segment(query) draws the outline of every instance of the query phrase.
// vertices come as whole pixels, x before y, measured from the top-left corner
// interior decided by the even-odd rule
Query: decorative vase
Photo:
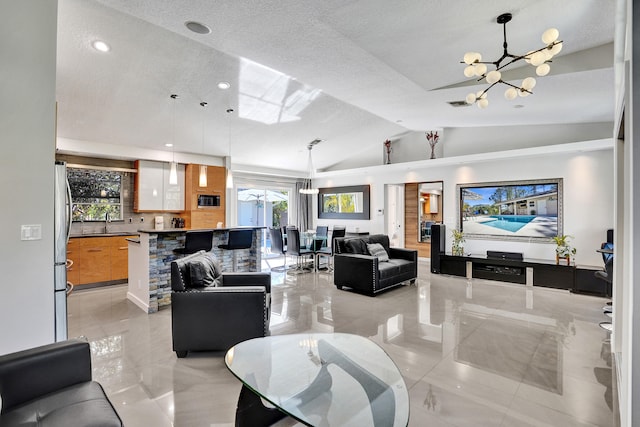
[[[452,255],[455,256],[462,256],[464,252],[463,250],[463,246],[458,243],[454,242],[452,246]]]

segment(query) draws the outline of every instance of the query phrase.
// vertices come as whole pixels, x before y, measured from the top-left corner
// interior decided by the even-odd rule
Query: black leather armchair
[[[92,380],[90,345],[87,341],[74,339],[0,356],[0,394],[2,398],[2,410],[0,414],[0,426],[79,426],[96,426],[107,427],[124,425],[99,383]]]
[[[172,329],[173,349],[180,358],[186,356],[188,351],[210,351],[225,350],[242,341],[253,338],[267,336],[269,328],[269,314],[271,273],[250,272],[236,273],[223,273],[218,279],[218,286],[193,286],[192,269],[191,265],[203,257],[213,255],[203,251],[171,262],[172,304]]]
[[[389,237],[385,235],[372,235],[367,237],[357,238],[337,238],[335,242],[336,248],[334,255],[334,283],[338,289],[348,287],[356,291],[372,296],[408,281],[413,284],[417,276],[417,251],[390,247]],[[390,260],[382,262],[376,257],[369,254],[367,244],[379,243],[384,249]]]

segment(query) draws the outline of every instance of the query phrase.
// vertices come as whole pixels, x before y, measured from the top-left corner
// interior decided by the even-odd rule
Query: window
[[[90,221],[122,220],[122,196],[123,172],[103,170],[67,168],[67,176],[71,190],[73,221]]]

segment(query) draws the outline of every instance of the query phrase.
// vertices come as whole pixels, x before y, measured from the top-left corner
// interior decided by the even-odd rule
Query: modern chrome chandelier
[[[523,60],[535,67],[537,76],[546,76],[550,71],[550,60],[562,50],[562,40],[558,40],[559,32],[556,28],[547,29],[542,35],[542,42],[546,45],[539,49],[531,51],[523,55],[513,55],[507,51],[506,24],[512,20],[512,13],[504,13],[497,17],[496,22],[503,25],[504,40],[503,45],[503,55],[495,61],[482,61],[481,53],[473,52],[467,52],[464,56],[462,63],[468,64],[464,70],[464,75],[469,78],[476,77],[478,82],[484,79],[490,86],[482,91],[468,94],[465,101],[469,104],[476,103],[480,109],[488,106],[487,92],[499,83],[509,86],[503,95],[508,100],[512,100],[519,96],[525,97],[533,93],[532,90],[536,83],[535,77],[526,77],[519,86],[502,80],[501,70],[518,61]],[[488,71],[487,65],[494,65],[496,70]]]

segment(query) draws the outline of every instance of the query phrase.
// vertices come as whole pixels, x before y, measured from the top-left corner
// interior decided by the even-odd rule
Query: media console
[[[455,256],[446,254],[440,254],[440,273],[471,278],[477,278],[529,285],[571,290],[574,289],[575,275],[576,268],[574,264],[556,264],[554,260],[533,259],[514,257],[489,257],[482,255]]]

